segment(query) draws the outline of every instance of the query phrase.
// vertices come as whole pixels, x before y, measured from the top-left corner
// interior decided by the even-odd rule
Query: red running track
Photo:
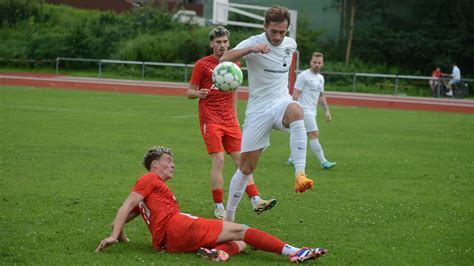
[[[187,83],[165,82],[159,82],[127,80],[89,78],[80,78],[49,74],[23,73],[0,73],[0,85],[21,86],[26,86],[65,89],[87,90],[109,92],[135,93],[148,94],[171,95],[186,96]],[[466,99],[434,98],[398,96],[358,93],[327,92],[326,96],[331,105],[359,106],[373,108],[385,108],[409,110],[417,110],[441,112],[454,112],[459,113],[474,114],[474,100]],[[247,88],[243,87],[238,92],[239,99],[248,99],[248,93]]]

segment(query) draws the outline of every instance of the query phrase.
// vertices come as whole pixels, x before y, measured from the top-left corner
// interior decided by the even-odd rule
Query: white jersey
[[[461,78],[461,74],[460,69],[456,66],[454,66],[452,70],[452,78],[456,80],[460,80]]]
[[[302,105],[305,113],[316,113],[318,101],[321,93],[324,92],[324,85],[325,83],[324,76],[318,73],[315,73],[308,69],[299,74],[297,77],[294,88],[300,91],[298,102]]]
[[[289,95],[288,86],[289,71],[293,54],[296,50],[297,46],[295,40],[286,36],[279,46],[273,46],[267,39],[264,32],[262,34],[251,37],[239,43],[234,49],[246,48],[260,44],[266,44],[271,50],[268,54],[255,53],[251,53],[245,56],[247,62],[249,86],[249,99],[247,105],[246,114],[263,112],[278,102],[283,99],[291,99],[291,95]]]

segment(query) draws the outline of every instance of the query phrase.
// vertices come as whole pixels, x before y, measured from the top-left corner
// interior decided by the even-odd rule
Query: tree
[[[347,65],[349,64],[351,51],[352,45],[353,36],[355,20],[356,6],[356,0],[351,0],[351,10],[350,15],[351,13],[350,19],[349,32],[348,36],[347,45],[345,56],[345,64]]]

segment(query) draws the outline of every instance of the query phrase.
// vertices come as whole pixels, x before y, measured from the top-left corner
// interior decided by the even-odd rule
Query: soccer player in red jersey
[[[223,219],[225,214],[225,209],[223,204],[224,184],[223,174],[224,162],[224,151],[231,156],[235,166],[239,165],[241,142],[242,135],[236,113],[236,92],[223,92],[214,87],[212,80],[212,72],[219,62],[219,58],[228,50],[230,34],[228,30],[220,26],[211,30],[209,34],[210,46],[213,50],[212,54],[202,58],[195,63],[187,94],[188,99],[194,99],[199,98],[199,120],[201,133],[212,161],[211,175],[211,187],[213,199],[215,206],[214,213],[217,218]],[[257,214],[261,213],[272,208],[276,203],[276,199],[265,200],[261,199],[257,188],[251,176],[245,190],[251,201],[253,209]],[[236,63],[240,66],[240,62]]]
[[[139,178],[133,187],[131,192],[118,211],[112,225],[113,229],[111,235],[100,242],[95,251],[99,252],[112,245],[119,242],[128,242],[129,240],[124,231],[125,224],[141,214],[152,236],[152,242],[155,250],[170,252],[196,252],[200,256],[215,261],[227,261],[231,255],[237,254],[245,248],[247,244],[259,250],[281,254],[287,256],[290,262],[297,263],[318,258],[327,252],[325,248],[296,248],[263,231],[240,224],[216,219],[206,219],[181,213],[178,203],[174,195],[165,182],[173,177],[175,166],[173,160],[173,154],[170,149],[162,147],[153,147],[145,154],[143,163],[148,172]]]

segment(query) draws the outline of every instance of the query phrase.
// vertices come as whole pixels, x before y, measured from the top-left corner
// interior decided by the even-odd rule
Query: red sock
[[[214,203],[223,203],[223,199],[224,189],[213,189],[212,192],[213,199]]]
[[[285,243],[279,239],[267,233],[257,229],[253,228],[248,228],[245,234],[244,238],[244,242],[250,245],[259,250],[281,254],[283,248]]]
[[[246,187],[246,192],[248,196],[248,197],[252,198],[250,197],[258,196],[259,194],[257,187],[255,184],[251,184]]]
[[[229,241],[220,244],[213,249],[225,251],[227,253],[231,256],[236,254],[240,253],[240,249],[237,243],[233,241]]]

